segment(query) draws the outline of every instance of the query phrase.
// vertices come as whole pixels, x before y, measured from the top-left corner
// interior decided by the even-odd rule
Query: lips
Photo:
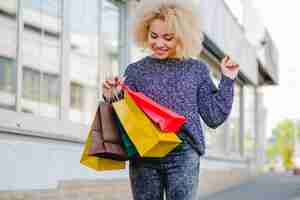
[[[162,55],[160,54],[164,54],[167,53],[169,49],[155,49],[155,51],[156,53]]]
[[[158,48],[155,50],[162,51],[168,51],[168,48]]]
[[[152,49],[154,49],[156,51],[167,51],[170,49],[167,47],[159,47],[155,44],[153,44],[151,45]]]

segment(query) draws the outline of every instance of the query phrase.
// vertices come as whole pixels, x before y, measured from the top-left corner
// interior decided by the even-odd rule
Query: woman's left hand
[[[225,56],[222,60],[221,63],[221,70],[223,74],[232,79],[235,79],[239,71],[240,66],[232,61],[232,60],[229,56]]]

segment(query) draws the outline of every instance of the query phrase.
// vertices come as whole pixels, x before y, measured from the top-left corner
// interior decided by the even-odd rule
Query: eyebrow
[[[164,36],[162,37],[170,36],[174,37],[174,33],[167,33],[162,35]],[[150,32],[153,33],[156,35],[158,35],[158,34],[152,31]]]

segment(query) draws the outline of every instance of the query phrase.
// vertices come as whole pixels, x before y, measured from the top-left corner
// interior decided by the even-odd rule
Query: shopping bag
[[[163,157],[178,145],[181,141],[174,132],[162,132],[145,114],[135,103],[131,96],[124,90],[124,98],[116,102],[112,103],[112,105],[128,136],[135,146],[138,152],[141,157]]]
[[[121,161],[100,157],[99,154],[95,153],[97,149],[97,147],[95,150],[95,144],[97,143],[101,143],[101,137],[100,140],[94,143],[93,138],[99,139],[96,135],[96,138],[95,135],[101,127],[101,123],[99,119],[99,113],[102,113],[101,112],[100,108],[102,104],[100,104],[97,109],[92,124],[88,132],[88,136],[85,143],[83,151],[81,156],[80,163],[88,167],[97,171],[113,170],[124,169],[125,167],[125,161]],[[94,146],[92,151],[90,150],[92,145],[93,146]],[[93,156],[93,150],[95,154]],[[100,146],[103,150],[102,146],[104,145]],[[93,136],[94,133],[94,138]]]
[[[127,154],[122,145],[122,141],[115,123],[113,119],[113,108],[111,104],[103,102],[100,102],[98,106],[94,121],[92,125],[92,142],[89,148],[89,155],[96,156],[104,158],[108,158],[110,159],[123,161],[128,160]]]
[[[184,116],[180,115],[161,105],[154,101],[153,100],[142,93],[133,91],[128,87],[124,84],[122,87],[133,99],[140,109],[142,109],[150,119],[158,125],[162,131],[178,132],[178,131],[182,125],[186,122],[186,118]]]
[[[119,161],[108,159],[103,158],[95,156],[89,156],[88,154],[88,150],[92,142],[92,133],[90,129],[88,136],[88,137],[85,143],[83,152],[81,156],[80,162],[81,164],[86,166],[97,171],[103,171],[114,170],[125,169],[125,161]]]
[[[135,158],[140,157],[138,152],[136,148],[128,136],[125,129],[124,128],[117,115],[114,110],[112,114],[113,115],[113,119],[115,123],[118,130],[118,132],[122,141],[123,146],[126,152],[129,159],[131,159]]]

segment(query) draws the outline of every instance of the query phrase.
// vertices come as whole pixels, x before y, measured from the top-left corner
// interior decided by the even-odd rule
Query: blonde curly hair
[[[143,48],[147,49],[148,47],[147,43],[148,41],[149,28],[151,24],[155,19],[159,19],[163,20],[166,24],[169,32],[174,33],[178,39],[178,43],[176,49],[176,57],[181,59],[185,58],[194,57],[198,56],[201,52],[203,47],[202,44],[204,37],[201,27],[200,15],[195,9],[197,6],[194,5],[191,0],[184,1],[182,0],[142,0],[139,4],[136,10],[132,23],[133,39],[137,46]]]

